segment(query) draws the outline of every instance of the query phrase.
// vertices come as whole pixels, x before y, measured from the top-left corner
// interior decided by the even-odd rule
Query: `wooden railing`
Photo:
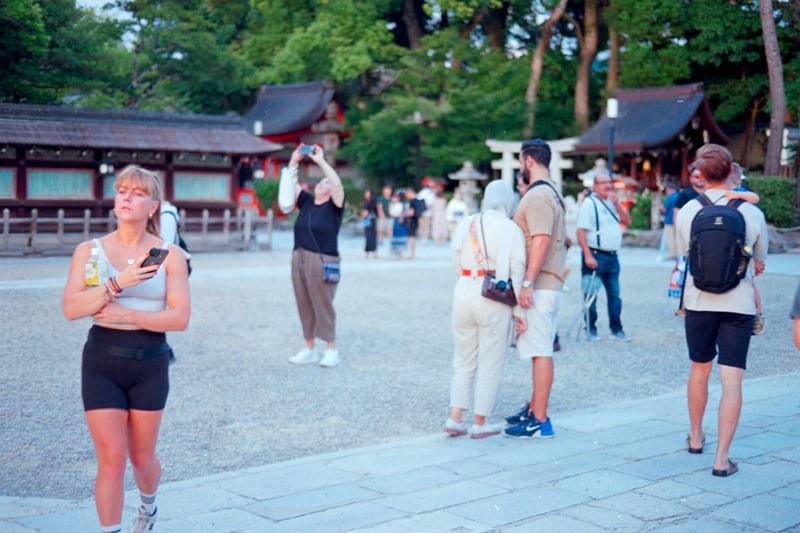
[[[7,207],[2,214],[2,239],[0,243],[0,251],[6,255],[49,254],[71,253],[77,243],[101,236],[114,230],[117,221],[112,210],[105,218],[91,217],[90,210],[86,209],[83,217],[66,217],[63,209],[59,210],[56,217],[38,217],[38,209],[32,209],[30,217],[18,218],[10,216],[10,211]],[[192,252],[235,250],[271,250],[274,216],[270,209],[265,216],[259,216],[254,209],[240,209],[234,213],[226,209],[222,216],[211,217],[208,210],[203,210],[201,216],[188,218],[184,209],[180,214],[183,237]]]

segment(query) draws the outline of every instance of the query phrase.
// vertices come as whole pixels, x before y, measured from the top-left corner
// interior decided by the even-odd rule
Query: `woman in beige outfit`
[[[511,280],[515,291],[519,290],[525,270],[525,243],[522,231],[510,218],[514,199],[511,187],[501,180],[490,182],[484,193],[481,213],[464,219],[453,236],[451,245],[455,251],[455,267],[459,277],[454,288],[452,325],[454,344],[453,375],[451,388],[450,415],[443,428],[450,436],[460,436],[468,433],[462,418],[463,411],[469,407],[471,393],[474,386],[474,424],[469,431],[471,438],[481,438],[499,434],[499,429],[486,424],[486,417],[491,414],[504,369],[510,329],[514,320],[517,333],[526,328],[523,318],[512,317],[512,307],[483,297],[481,291],[485,270],[495,270],[497,280]],[[519,317],[524,316],[520,308],[516,307]]]

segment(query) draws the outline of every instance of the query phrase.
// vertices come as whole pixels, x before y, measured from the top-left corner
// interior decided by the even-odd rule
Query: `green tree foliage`
[[[651,229],[651,221],[652,195],[647,191],[642,194],[636,194],[636,201],[631,208],[630,212],[631,220],[630,228],[633,229],[647,230]]]
[[[702,81],[719,122],[743,129],[754,108],[759,115],[757,120],[763,120],[769,88],[757,2],[722,2],[718,0],[614,0],[606,11],[607,19],[624,39],[624,53],[621,58],[621,85],[627,87],[670,85]]]
[[[353,0],[339,0],[328,2],[323,1],[312,3],[316,6],[310,9],[305,5],[295,10],[284,6],[278,7],[276,2],[267,1],[258,3],[259,15],[253,18],[253,23],[270,23],[262,31],[249,37],[245,43],[245,53],[257,66],[255,80],[259,83],[288,83],[322,79],[330,79],[341,82],[360,76],[392,55],[392,35],[386,28],[382,19],[387,3],[383,1],[361,2]],[[298,2],[285,2],[289,6],[308,3]],[[274,20],[270,10],[276,7]]]
[[[797,190],[797,182],[796,178],[791,179],[775,177],[767,177],[748,174],[747,185],[755,192],[759,194],[760,199],[758,205],[762,210],[768,223],[780,228],[793,227],[798,224],[797,212],[795,211]]]
[[[542,26],[557,0],[108,0],[126,16],[115,19],[76,9],[72,0],[0,0],[0,62],[4,76],[0,91],[1,101],[86,105],[94,107],[186,111],[214,114],[248,111],[261,84],[333,80],[352,134],[341,152],[376,185],[386,180],[410,184],[423,175],[443,176],[458,169],[468,159],[486,173],[491,157],[485,139],[520,139],[525,125],[525,94],[530,74],[531,54],[540,39]],[[599,50],[607,53],[609,26],[620,36],[621,87],[655,86],[702,81],[718,121],[727,127],[752,131],[769,117],[769,88],[756,0],[602,0],[600,5]],[[552,139],[576,134],[573,117],[580,38],[586,21],[584,0],[569,0],[566,13],[553,28],[537,98],[534,136]],[[778,38],[784,61],[788,111],[796,122],[800,98],[800,2],[775,2]],[[600,115],[606,65],[600,54],[589,75],[590,116]]]
[[[111,101],[124,101],[125,108],[146,110],[161,109],[214,113],[220,114],[232,110],[240,111],[246,108],[250,95],[244,83],[247,67],[233,52],[237,47],[237,40],[247,14],[246,3],[240,0],[227,3],[172,0],[117,0],[115,5],[132,16],[123,22],[131,40],[130,49],[118,71],[115,85],[109,88]]]
[[[32,3],[24,0],[5,0],[0,5],[2,13],[0,17],[0,65],[4,74],[4,81],[0,89],[0,93],[5,101],[28,102],[36,102],[44,98],[49,91],[38,86],[37,77],[40,63],[46,55],[50,42],[50,38],[46,31],[42,9],[37,2]]]
[[[32,1],[28,0],[1,0],[0,5],[0,69],[3,73],[3,82],[0,86],[0,100],[4,101],[37,104],[47,104],[88,91],[102,84],[106,76],[105,66],[120,37],[119,27],[112,21],[98,19],[90,12],[76,9],[73,0]]]

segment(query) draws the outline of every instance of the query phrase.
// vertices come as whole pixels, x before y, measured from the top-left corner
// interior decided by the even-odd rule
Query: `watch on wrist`
[[[533,286],[533,282],[529,280],[523,280],[522,284],[522,288],[530,288]]]

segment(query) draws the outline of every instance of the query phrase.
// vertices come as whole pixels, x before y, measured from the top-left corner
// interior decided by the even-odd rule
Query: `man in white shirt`
[[[607,174],[597,174],[594,179],[593,192],[582,202],[577,219],[576,237],[582,251],[582,288],[585,299],[587,294],[596,294],[602,282],[606,292],[611,338],[626,341],[630,340],[623,330],[621,319],[622,304],[619,282],[620,266],[617,253],[622,243],[623,234],[621,225],[630,226],[631,220],[628,211],[621,205],[614,192],[612,178]],[[598,341],[596,299],[588,298],[592,300],[588,310],[587,341]]]

